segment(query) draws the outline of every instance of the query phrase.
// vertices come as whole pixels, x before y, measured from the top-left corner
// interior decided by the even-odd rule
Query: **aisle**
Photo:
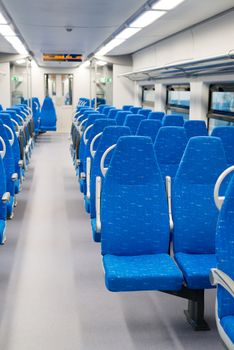
[[[0,247],[0,350],[110,350],[156,349],[163,350],[170,349],[217,350],[222,349],[215,327],[213,307],[214,303],[214,292],[209,293],[207,300],[207,319],[213,331],[202,333],[194,333],[186,322],[183,313],[186,302],[168,295],[157,293],[128,293],[116,294],[107,292],[104,283],[100,252],[100,245],[92,242],[88,217],[83,208],[83,200],[78,190],[77,182],[68,149],[69,144],[67,135],[55,134],[44,134],[38,139],[22,193],[19,196],[14,220],[8,223],[6,246]]]

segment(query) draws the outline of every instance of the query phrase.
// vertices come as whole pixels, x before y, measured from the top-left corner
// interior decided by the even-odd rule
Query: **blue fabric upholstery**
[[[56,124],[57,120],[55,108],[52,100],[50,97],[46,97],[44,100],[41,110],[40,119],[40,130],[43,131],[56,131]]]
[[[208,130],[207,130],[205,121],[201,120],[186,120],[184,123],[184,127],[188,138],[194,137],[197,136],[208,136]]]
[[[117,125],[122,126],[123,126],[123,125],[125,121],[125,119],[127,115],[128,115],[132,113],[128,111],[119,111],[118,113],[117,111],[116,120]]]
[[[157,120],[153,120],[146,119],[148,120],[143,120],[141,121],[137,130],[136,135],[141,136],[147,136],[151,138],[153,143],[154,143],[158,132],[162,125],[161,121]]]
[[[125,111],[130,111],[130,108],[134,106],[132,105],[123,105],[122,110]]]
[[[102,113],[106,115],[107,116],[109,112],[109,110],[114,109],[114,107],[112,106],[105,106],[102,111]]]
[[[103,113],[103,109],[108,106],[110,105],[105,104],[101,104],[100,106],[99,104],[98,111],[99,113]]]
[[[6,232],[5,234],[6,225],[6,221],[1,219],[0,220],[0,244],[2,244],[5,242],[5,238]]]
[[[225,127],[219,126],[221,127],[215,127],[212,132],[211,135],[212,136],[221,138],[226,156],[228,166],[234,165],[234,127],[229,126]]]
[[[138,115],[139,114],[146,116],[147,119],[148,115],[153,111],[150,109],[142,108],[142,109],[138,111]]]
[[[104,267],[106,275],[106,285],[109,290],[113,292],[128,291],[155,290],[179,290],[181,287],[181,283],[182,277],[180,272],[173,261],[168,254],[154,254],[150,255],[124,256],[105,255],[103,258]]]
[[[214,186],[218,177],[226,167],[226,161],[223,147],[220,139],[202,136],[191,138],[188,143],[177,172],[172,189],[172,211],[174,223],[173,237],[174,251],[176,260],[181,269],[185,274],[185,279],[189,288],[206,288],[211,287],[209,280],[209,274],[207,274],[205,279],[205,272],[209,267],[217,267],[215,264],[212,266],[212,259],[211,255],[215,255],[215,236],[218,211],[215,206],[213,196]],[[210,255],[203,258],[193,256],[195,255],[204,255]],[[202,267],[204,270],[204,275],[200,280]],[[196,265],[196,261],[200,262],[197,266],[197,273],[195,273]],[[180,252],[186,254],[181,256]]]
[[[126,116],[125,121],[123,125],[129,127],[131,131],[132,135],[135,135],[140,124],[143,119],[144,121],[147,117],[145,115],[137,114],[130,114]]]
[[[171,115],[166,115],[164,116],[162,122],[164,127],[165,126],[182,126],[184,125],[184,121],[183,116],[175,114],[169,114]]]
[[[129,111],[134,114],[137,114],[142,108],[143,107],[138,107],[132,106],[134,107],[131,107]]]
[[[123,110],[119,109],[112,109],[110,110],[109,111],[107,117],[109,119],[115,119],[118,112]]]
[[[113,107],[109,109],[106,115],[106,116],[108,119],[110,115],[111,117],[113,112],[115,113],[116,108],[114,107]],[[105,114],[105,113],[104,112],[104,114]]]
[[[35,133],[38,134],[40,122],[40,103],[38,98],[36,97],[32,97],[32,114],[33,116],[35,129]]]
[[[153,119],[162,121],[163,118],[165,114],[164,112],[150,112],[148,116],[148,119]]]
[[[120,126],[107,126],[104,130],[97,148],[95,156],[92,162],[91,173],[90,190],[91,194],[90,203],[90,213],[91,219],[96,218],[96,207],[95,203],[96,191],[96,177],[99,176],[103,179],[102,172],[101,174],[100,164],[101,158],[106,149],[110,147],[111,145],[116,144],[118,140],[121,136],[126,136],[131,134],[130,129],[126,127]],[[92,219],[93,236],[94,241],[100,241],[101,234],[96,232],[95,222]],[[105,163],[105,167],[108,167],[112,154],[111,152],[107,157]]]
[[[230,182],[225,195],[225,200],[223,204],[221,209],[217,226],[216,241],[216,245],[217,267],[222,271],[228,275],[234,281],[234,217],[233,213],[234,203],[234,177],[233,175]],[[234,325],[234,299],[222,286],[218,286],[217,298],[218,306],[218,316],[220,320],[222,326],[230,338],[234,343],[234,333],[233,328],[231,332],[231,325]]]
[[[7,205],[2,202],[2,199],[0,202],[0,244],[3,243],[4,239],[5,222],[7,217]],[[0,199],[6,191],[6,177],[5,168],[2,159],[0,155]]]
[[[172,126],[162,127],[159,130],[154,143],[154,148],[158,162],[163,178],[164,180],[166,176],[170,176],[173,180],[175,176],[186,146],[187,144],[187,136],[184,128],[180,127]]]
[[[173,261],[167,254],[169,247],[169,228],[167,204],[164,186],[156,160],[151,139],[146,137],[134,136],[125,136],[120,138],[112,156],[102,189],[101,206],[102,238],[101,242],[104,266],[106,275],[106,285],[109,290],[116,291],[145,290],[153,289],[176,290],[181,289],[182,279],[182,274]]]

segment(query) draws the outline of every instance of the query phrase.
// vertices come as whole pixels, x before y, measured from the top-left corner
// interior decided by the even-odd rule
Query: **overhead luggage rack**
[[[209,57],[201,59],[195,60],[191,60],[160,66],[153,67],[142,70],[135,71],[122,74],[119,76],[125,77],[133,81],[159,80],[166,78],[194,77],[202,75],[233,73],[234,71],[234,51],[232,51],[227,54],[218,56]]]

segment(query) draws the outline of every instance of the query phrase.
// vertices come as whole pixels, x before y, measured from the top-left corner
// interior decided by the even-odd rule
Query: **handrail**
[[[5,156],[6,152],[6,145],[4,140],[0,135],[0,140],[2,144],[3,148],[4,149],[0,151],[0,156],[1,154],[2,160]]]
[[[85,130],[83,135],[83,139],[86,146],[88,142],[88,139],[86,138],[87,132],[95,125],[93,124],[89,125]]]
[[[3,124],[5,128],[9,131],[11,135],[11,139],[9,139],[9,140],[11,147],[14,143],[14,141],[15,137],[14,134],[12,130],[8,125],[4,124]]]
[[[101,158],[100,164],[100,168],[103,176],[105,177],[106,173],[108,169],[109,168],[105,168],[104,166],[105,160],[108,154],[115,148],[117,144],[113,144],[113,145],[106,149],[106,150],[103,154]]]
[[[92,140],[90,146],[90,151],[92,158],[94,158],[96,151],[94,149],[94,145],[96,141],[103,133],[104,132],[101,132],[97,134]]]
[[[231,166],[222,172],[222,173],[218,178],[215,185],[214,190],[214,199],[217,209],[221,209],[223,202],[225,198],[225,196],[219,196],[219,190],[222,183],[226,176],[233,171],[234,171],[234,165],[232,166]]]
[[[78,129],[79,133],[82,134],[82,128],[85,123],[88,119],[89,118],[86,118],[79,124]]]

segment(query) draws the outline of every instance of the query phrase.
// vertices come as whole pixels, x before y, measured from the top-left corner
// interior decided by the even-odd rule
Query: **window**
[[[155,99],[155,89],[154,85],[145,85],[147,86],[142,86],[142,106],[145,107],[154,107]]]
[[[168,114],[175,113],[181,114],[186,119],[188,119],[189,115],[190,101],[190,85],[169,85],[171,86],[167,86],[167,101],[166,110]]]
[[[222,125],[229,126],[234,126],[234,84],[216,84],[210,86],[209,100],[209,104],[208,121],[209,131],[213,130],[213,127]]]

